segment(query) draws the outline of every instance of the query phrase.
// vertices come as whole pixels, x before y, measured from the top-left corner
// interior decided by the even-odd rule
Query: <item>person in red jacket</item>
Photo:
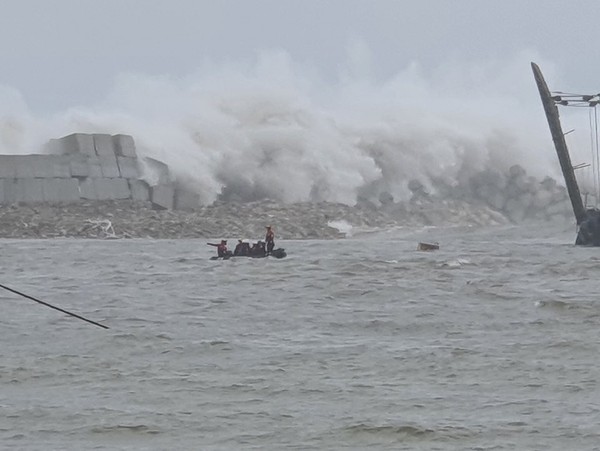
[[[224,257],[226,256],[228,252],[227,247],[227,241],[225,240],[221,240],[220,244],[208,243],[206,244],[208,245],[217,247],[217,253],[218,257]]]
[[[266,234],[265,239],[267,255],[268,255],[273,251],[274,245],[274,232],[271,226],[266,226]]]

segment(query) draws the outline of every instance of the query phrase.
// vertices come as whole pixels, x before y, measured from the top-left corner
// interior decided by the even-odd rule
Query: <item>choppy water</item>
[[[0,446],[6,449],[40,450],[57,449],[184,449],[227,450],[250,449],[531,450],[600,449],[600,370],[597,362],[600,327],[600,300],[597,293],[600,250],[573,247],[574,231],[570,226],[545,230],[514,228],[396,231],[337,241],[292,241],[280,243],[289,253],[288,259],[208,261],[214,251],[201,240],[37,241],[2,241],[2,283],[111,326],[108,332],[2,290],[0,385]],[[442,250],[431,253],[415,252],[418,240],[439,240]]]

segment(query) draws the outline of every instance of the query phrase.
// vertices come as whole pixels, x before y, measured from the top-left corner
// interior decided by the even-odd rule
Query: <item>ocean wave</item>
[[[142,424],[134,424],[130,425],[118,424],[116,425],[111,425],[97,426],[90,428],[90,432],[97,434],[110,434],[110,435],[127,433],[130,434],[152,434],[152,435],[161,433],[161,429]]]
[[[424,427],[413,425],[376,425],[361,423],[345,427],[344,431],[355,436],[363,436],[374,435],[383,438],[390,438],[390,437],[399,439],[408,438],[428,438],[435,434],[435,430]]]
[[[469,437],[475,436],[476,432],[463,427],[457,426],[444,425],[433,428],[415,424],[402,424],[398,425],[388,424],[381,425],[362,423],[358,423],[345,427],[342,431],[343,435],[348,435],[355,441],[359,443],[377,444],[378,443],[398,443],[426,441],[455,440],[462,440]]]

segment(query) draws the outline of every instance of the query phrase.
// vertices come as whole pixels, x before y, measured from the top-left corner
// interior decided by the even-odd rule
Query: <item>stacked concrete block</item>
[[[52,153],[65,154],[69,156],[69,160],[71,175],[75,177],[114,178],[120,177],[119,168],[116,157],[116,148],[111,135],[105,134],[74,134],[52,141],[49,147]]]
[[[172,183],[168,166],[164,163],[158,160],[148,157],[144,157],[141,161],[141,178],[147,181],[151,186],[162,185],[166,185]]]
[[[139,179],[139,171],[137,161],[137,159],[135,158],[123,156],[117,156],[117,162],[119,171],[122,178],[133,179]]]
[[[36,177],[53,178],[71,178],[71,174],[69,160],[63,156],[45,155],[43,160],[37,160]]]
[[[79,181],[79,191],[81,199],[92,200],[98,200],[93,181],[94,179],[90,178],[86,178]]]
[[[17,155],[15,158],[15,178],[34,178],[34,166],[35,156]]]
[[[17,157],[16,155],[0,155],[0,178],[12,178],[16,177],[16,173]]]
[[[78,180],[75,178],[47,178],[45,179],[40,179],[42,183],[43,201],[51,203],[70,203],[80,201],[80,194]]]
[[[138,159],[133,138],[129,135],[89,134],[76,133],[57,139],[51,140],[46,146],[47,155],[0,155],[0,204],[17,202],[30,203],[42,202],[59,203],[77,202],[82,199],[93,200],[131,199],[145,202],[150,201],[158,208],[171,209],[177,204],[178,208],[196,208],[199,204],[198,195],[180,190],[176,195],[172,177],[166,164],[151,158]]]
[[[59,155],[19,155],[14,157],[16,158],[16,177],[21,178],[71,178],[71,173],[68,160]]]
[[[128,181],[132,199],[138,201],[146,202],[150,200],[150,187],[145,181],[141,180],[130,180]]]
[[[16,202],[16,189],[13,178],[2,178],[0,181],[0,203],[12,203]]]
[[[151,187],[150,199],[153,205],[154,206],[160,209],[173,209],[174,203],[174,197],[175,191],[173,185],[157,185]]]
[[[74,133],[59,139],[52,143],[51,148],[53,153],[66,154],[78,153],[92,156],[96,155],[94,140],[94,136],[89,134]]]
[[[133,138],[129,135],[124,135],[121,134],[112,136],[115,149],[116,156],[124,157],[137,158],[136,150],[135,145]]]
[[[89,168],[88,170],[89,172],[89,177],[96,178],[102,178],[103,176],[102,165],[99,158],[96,156],[90,156],[89,158],[88,156],[86,161]]]
[[[90,164],[89,157],[85,155],[81,154],[74,154],[71,156],[69,156],[69,166],[72,178],[73,177],[81,178],[86,177],[97,177],[101,176],[101,171],[99,163],[94,167]],[[97,168],[97,172],[94,171],[94,168]]]
[[[16,199],[15,197],[15,202],[33,203],[38,203],[44,201],[41,179],[31,178],[18,178],[14,180]]]
[[[127,199],[131,198],[131,194],[127,180],[122,178],[103,178],[99,179],[92,179],[97,197],[98,200],[108,200]]]
[[[111,135],[105,134],[94,134],[93,137],[94,147],[96,155],[101,156],[116,156],[113,140]]]
[[[127,199],[131,198],[131,193],[127,179],[117,178],[112,179],[108,178],[87,178],[79,182],[80,197],[84,199],[93,200],[110,200]]]
[[[120,173],[119,168],[116,157],[113,153],[113,155],[99,155],[98,158],[103,178],[116,178],[120,177]]]

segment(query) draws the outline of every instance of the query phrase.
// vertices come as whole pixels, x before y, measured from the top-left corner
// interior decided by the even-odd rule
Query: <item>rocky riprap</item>
[[[376,199],[361,196],[354,206],[328,202],[309,202],[285,204],[269,200],[241,202],[219,200],[211,205],[198,207],[191,211],[166,209],[155,202],[128,199],[124,200],[84,201],[60,205],[44,203],[0,205],[0,238],[44,238],[67,237],[94,238],[217,238],[258,240],[264,236],[265,225],[274,225],[277,239],[332,239],[346,236],[341,230],[363,231],[387,229],[396,227],[443,226],[485,226],[535,221],[574,220],[571,205],[565,188],[549,177],[539,180],[528,175],[522,167],[515,165],[503,172],[488,169],[473,173],[458,174],[457,180],[450,184],[443,180],[430,180],[428,188],[416,178],[407,182],[411,199],[396,202],[392,195],[381,190]]]
[[[423,193],[414,195],[409,202],[394,202],[390,199],[379,204],[363,201],[354,206],[327,202],[313,203],[280,204],[272,201],[261,201],[246,203],[215,203],[193,211],[159,210],[153,208],[152,204],[130,201],[101,201],[64,205],[20,205],[0,206],[0,238],[46,238],[67,237],[90,238],[154,238],[161,239],[196,238],[257,239],[263,237],[265,225],[273,225],[278,239],[329,239],[342,238],[346,235],[332,225],[337,222],[350,225],[355,229],[366,231],[404,226],[496,225],[514,223],[513,219],[492,208],[483,201],[468,202],[461,200],[440,198]],[[560,205],[552,204],[549,215],[538,211],[532,219],[570,218],[572,214],[569,203],[564,198]]]

